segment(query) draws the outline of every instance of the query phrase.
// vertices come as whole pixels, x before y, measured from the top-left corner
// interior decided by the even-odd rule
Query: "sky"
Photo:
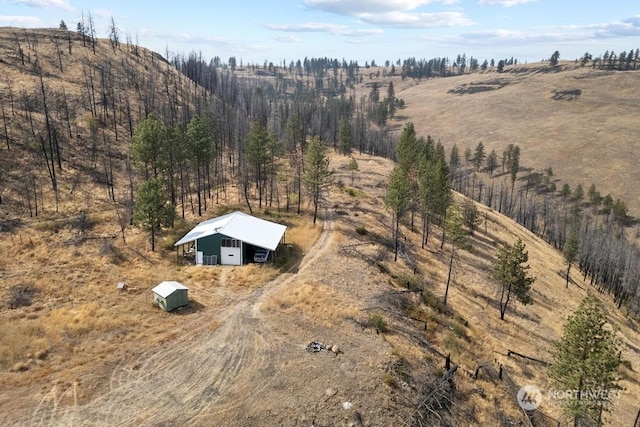
[[[561,60],[573,60],[588,52],[596,56],[612,50],[618,53],[640,48],[640,1],[633,0],[240,0],[157,1],[143,0],[0,0],[0,26],[25,28],[58,27],[63,19],[69,29],[75,30],[81,16],[93,18],[98,37],[107,37],[112,17],[123,41],[129,36],[132,41],[163,55],[167,53],[184,55],[197,51],[207,60],[219,57],[224,63],[233,56],[238,64],[288,63],[305,58],[333,58],[358,61],[360,65],[374,61],[379,65],[411,57],[418,59],[441,57],[455,58],[458,54],[483,60],[514,58],[521,62],[534,62],[547,59],[557,50]]]

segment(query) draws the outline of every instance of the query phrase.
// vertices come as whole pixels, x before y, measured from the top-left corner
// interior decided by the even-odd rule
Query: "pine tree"
[[[467,233],[463,226],[463,214],[458,206],[453,205],[447,210],[446,223],[447,233],[451,242],[451,253],[447,281],[443,301],[443,305],[447,305],[448,294],[452,273],[453,273],[456,249],[465,244]]]
[[[351,184],[353,187],[355,175],[355,172],[359,170],[359,166],[357,160],[353,157],[351,157],[351,159],[348,165],[348,169],[351,173]]]
[[[196,170],[196,186],[198,205],[198,216],[202,215],[203,204],[206,211],[206,197],[202,197],[206,187],[204,179],[207,173],[209,163],[213,156],[213,136],[208,128],[205,120],[199,116],[194,116],[189,122],[187,126],[188,156]]]
[[[252,125],[247,138],[247,142],[245,148],[248,163],[253,166],[253,170],[255,181],[258,191],[259,207],[262,207],[262,203],[265,198],[265,191],[270,173],[269,167],[279,151],[275,136],[270,132],[262,121],[258,120]]]
[[[141,226],[145,230],[150,231],[152,250],[155,251],[155,244],[156,236],[163,226],[167,227],[172,224],[175,214],[175,209],[168,201],[163,189],[160,181],[156,179],[151,179],[142,183],[138,189],[134,207],[134,223]]]
[[[352,128],[350,123],[348,119],[343,119],[340,124],[339,128],[338,139],[338,147],[341,154],[347,155],[351,154],[353,143]]]
[[[617,331],[608,326],[606,313],[595,295],[589,295],[581,303],[565,324],[562,337],[552,345],[553,362],[549,368],[549,374],[557,390],[563,391],[562,405],[566,414],[573,417],[575,426],[586,423],[599,425],[603,424],[602,413],[610,410],[615,393],[619,390],[617,370],[619,365]]]
[[[579,249],[579,245],[576,227],[571,226],[569,230],[565,244],[563,248],[563,254],[567,262],[566,281],[566,288],[568,288],[569,280],[569,275],[571,267],[573,263],[576,259],[578,254]]]
[[[327,146],[321,142],[320,138],[316,135],[308,146],[305,162],[305,173],[303,177],[303,183],[306,190],[312,201],[314,208],[314,213],[313,222],[315,225],[317,218],[317,213],[320,202],[324,199],[324,194],[331,186],[333,182],[333,173],[329,168],[329,159],[327,153]]]
[[[415,162],[418,154],[418,149],[417,138],[414,123],[410,122],[405,125],[397,144],[397,157],[399,165],[408,170]]]
[[[473,164],[475,167],[477,172],[479,170],[483,163],[486,156],[484,146],[482,142],[480,142],[476,147],[475,152],[473,158]]]
[[[390,176],[386,194],[384,198],[384,203],[392,210],[394,217],[394,234],[395,238],[394,249],[394,261],[397,261],[399,229],[399,222],[401,217],[407,210],[409,206],[411,197],[410,184],[409,178],[405,169],[398,165],[394,167]]]
[[[497,153],[493,149],[487,157],[486,162],[486,167],[487,171],[489,171],[491,177],[493,176],[493,172],[498,168],[498,162]]]
[[[528,253],[525,249],[525,245],[520,238],[512,245],[505,244],[498,252],[497,257],[493,267],[493,276],[500,284],[500,317],[503,321],[506,311],[513,295],[518,301],[524,305],[532,304],[533,301],[529,293],[532,285],[535,281],[535,278],[527,276],[527,270],[531,267],[528,265],[522,265],[528,262]]]
[[[165,126],[154,114],[150,114],[148,117],[140,121],[135,130],[132,140],[132,153],[134,161],[141,167],[144,172],[146,179],[153,178],[157,178],[159,173],[164,166],[162,156],[163,148],[167,135],[167,130]]]

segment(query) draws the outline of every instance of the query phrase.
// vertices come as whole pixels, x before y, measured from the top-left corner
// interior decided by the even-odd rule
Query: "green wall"
[[[220,264],[221,256],[221,240],[224,238],[229,238],[231,237],[217,233],[212,235],[197,239],[197,250],[202,251],[205,256],[217,255],[217,264]],[[250,245],[243,242],[242,245],[242,254],[244,263],[253,258],[254,249]]]
[[[171,311],[179,307],[184,306],[188,304],[188,291],[184,289],[178,289],[171,294],[165,298],[161,297],[160,295],[154,294],[154,300],[159,307],[166,311]]]
[[[212,235],[201,238],[197,240],[197,250],[202,251],[205,256],[217,255],[217,263],[220,264],[221,254],[220,248],[221,244],[221,240],[228,237],[221,234],[217,233]]]

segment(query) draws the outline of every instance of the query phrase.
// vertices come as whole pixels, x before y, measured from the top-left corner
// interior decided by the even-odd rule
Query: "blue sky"
[[[229,0],[164,2],[143,0],[82,1],[78,0],[0,0],[0,26],[28,27],[57,27],[62,19],[74,30],[82,14],[93,17],[98,36],[106,38],[109,21],[113,17],[124,41],[127,33],[141,45],[163,54],[167,51],[183,54],[198,50],[208,60],[218,55],[225,63],[231,55],[239,61],[261,64],[267,60],[277,64],[306,57],[326,57],[358,61],[363,66],[365,61],[381,63],[407,58],[455,57],[462,53],[480,60],[510,58],[531,62],[547,58],[557,49],[561,59],[575,59],[588,51],[595,56],[609,50],[617,52],[640,48],[640,2],[633,0],[322,0]]]

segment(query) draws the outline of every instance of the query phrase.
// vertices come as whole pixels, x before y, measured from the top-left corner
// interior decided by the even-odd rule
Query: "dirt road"
[[[211,310],[186,323],[171,342],[142,351],[138,360],[125,360],[114,370],[109,382],[108,392],[85,404],[61,408],[56,404],[61,400],[54,387],[42,400],[29,419],[21,420],[26,424],[49,425],[217,425],[216,420],[233,411],[248,399],[256,399],[277,375],[279,367],[275,363],[274,355],[286,345],[263,318],[261,305],[268,296],[282,287],[295,281],[299,274],[315,264],[330,245],[334,221],[328,216],[324,221],[322,233],[308,254],[295,269],[296,273],[288,273],[281,275],[222,312]]]

